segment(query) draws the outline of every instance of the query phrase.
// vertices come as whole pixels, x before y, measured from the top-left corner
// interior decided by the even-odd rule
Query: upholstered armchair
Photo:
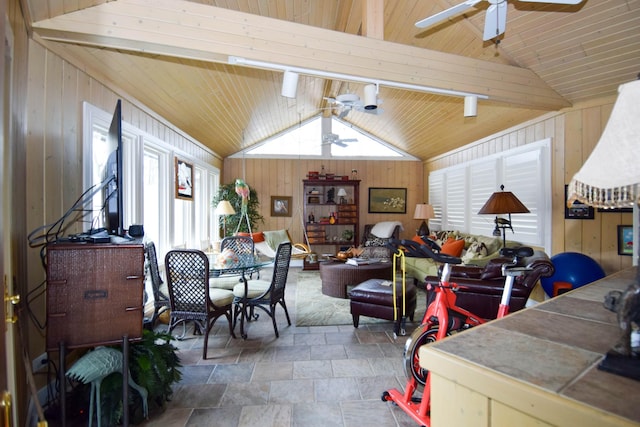
[[[382,222],[375,224],[365,224],[360,244],[360,248],[363,252],[358,256],[365,258],[374,259],[372,258],[390,259],[392,255],[392,251],[386,246],[390,238],[399,239],[399,235],[403,228],[401,223],[397,221],[391,221],[387,222]]]
[[[511,262],[511,258],[498,257],[491,260],[483,267],[456,265],[451,267],[450,281],[460,285],[460,289],[456,292],[458,305],[485,319],[495,319],[497,314],[506,278],[502,274],[502,265]],[[548,277],[554,274],[554,265],[544,251],[534,251],[533,256],[519,259],[518,266],[526,266],[533,269],[524,275],[516,278],[511,296],[509,312],[514,312],[524,308],[531,293],[536,284],[541,277]],[[439,283],[442,267],[439,268],[438,276],[427,276],[425,280],[427,285]],[[427,302],[429,303],[434,297],[434,291],[427,291]]]

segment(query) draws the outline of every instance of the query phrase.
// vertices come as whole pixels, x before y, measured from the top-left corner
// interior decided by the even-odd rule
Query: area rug
[[[316,326],[349,325],[353,324],[350,312],[350,300],[327,296],[322,294],[319,272],[315,271],[299,271],[297,278],[295,307],[296,311],[295,326]],[[407,319],[407,330],[411,331],[418,325],[425,311],[426,300],[424,292],[419,288],[417,298],[417,308],[413,324]],[[360,316],[359,324],[386,323],[393,323],[386,320]]]

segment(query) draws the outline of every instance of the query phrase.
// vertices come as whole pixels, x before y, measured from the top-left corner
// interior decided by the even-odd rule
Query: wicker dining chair
[[[149,275],[151,280],[154,303],[154,311],[150,323],[152,329],[155,325],[155,323],[159,316],[161,314],[165,311],[170,309],[170,299],[162,289],[164,283],[160,274],[157,258],[156,248],[154,242],[148,242],[145,246],[145,252],[147,260],[147,266]]]
[[[169,334],[178,325],[183,324],[183,333],[178,339],[183,339],[186,332],[186,322],[194,322],[194,334],[204,334],[203,360],[207,358],[208,336],[211,329],[219,317],[224,316],[228,319],[230,335],[235,338],[233,330],[232,314],[233,292],[229,290],[209,287],[209,259],[202,251],[193,249],[170,250],[165,257],[165,264],[171,310],[169,326]]]
[[[256,307],[261,309],[271,317],[276,337],[278,338],[279,334],[276,322],[275,309],[279,303],[283,308],[289,325],[291,325],[290,319],[285,301],[285,288],[287,280],[292,249],[292,244],[289,242],[284,242],[279,245],[276,252],[275,262],[273,268],[272,281],[260,280],[248,280],[245,288],[245,283],[240,283],[235,286],[233,292],[235,296],[234,303],[234,322],[238,320],[238,316],[244,316],[248,320],[250,319],[257,320],[259,316],[253,311]]]

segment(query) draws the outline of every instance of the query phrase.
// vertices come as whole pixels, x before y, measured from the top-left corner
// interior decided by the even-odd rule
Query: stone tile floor
[[[390,388],[403,389],[406,379],[403,369],[402,354],[406,337],[393,338],[393,326],[391,322],[360,326],[357,330],[352,325],[307,327],[295,327],[295,287],[298,268],[291,268],[286,291],[286,300],[293,326],[288,326],[282,308],[277,308],[277,321],[280,337],[276,339],[270,318],[265,314],[247,326],[248,339],[229,337],[226,319],[219,319],[210,335],[207,361],[202,359],[203,337],[187,334],[184,340],[175,342],[183,365],[181,382],[175,386],[173,398],[164,413],[155,416],[143,425],[172,427],[281,426],[340,426],[349,427],[372,426],[413,426],[418,425],[396,405],[381,400],[382,392]]]

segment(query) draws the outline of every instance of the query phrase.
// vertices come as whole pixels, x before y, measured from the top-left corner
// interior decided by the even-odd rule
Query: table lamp
[[[428,236],[430,232],[426,221],[432,218],[435,218],[434,208],[428,204],[424,203],[422,204],[417,204],[415,210],[414,215],[414,219],[421,219],[423,220],[420,226],[416,231],[418,236]]]
[[[340,204],[346,204],[346,199],[347,193],[345,189],[344,188],[340,188],[338,191],[337,196],[340,197]]]
[[[494,192],[477,214],[495,214],[495,228],[493,234],[497,236],[503,235],[503,247],[506,247],[506,229],[509,228],[513,231],[511,220],[511,213],[528,213],[530,212],[515,195],[511,192],[504,191],[504,185],[500,185],[500,192]],[[501,218],[496,215],[508,214],[508,218]]]
[[[640,202],[638,190],[640,182],[640,119],[640,79],[619,86],[619,94],[601,137],[591,154],[580,169],[573,177],[568,186],[567,202],[569,206],[576,200],[588,205],[601,208],[615,208],[632,207]],[[604,304],[611,310],[617,312],[618,323],[622,333],[618,344],[611,349],[598,367],[603,370],[634,379],[640,380],[640,347],[636,342],[634,350],[632,324],[640,322],[640,270],[634,283],[630,284],[625,292],[611,291],[605,298]],[[637,240],[634,244],[634,257],[638,256]],[[637,227],[637,218],[634,218],[634,226]]]
[[[225,200],[221,200],[218,204],[216,208],[216,214],[223,216],[223,237],[226,237],[226,215],[233,215],[236,213],[229,201]]]

